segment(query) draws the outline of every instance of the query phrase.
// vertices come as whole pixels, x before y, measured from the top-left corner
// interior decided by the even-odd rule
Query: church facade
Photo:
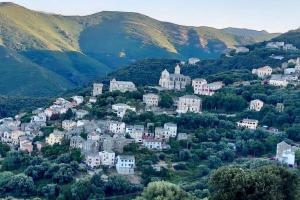
[[[178,64],[175,68],[175,70],[174,74],[170,74],[166,69],[161,73],[161,76],[159,81],[159,85],[163,88],[169,90],[183,90],[185,89],[187,85],[191,84],[191,78],[188,76],[182,75],[180,71],[181,71],[180,67]]]

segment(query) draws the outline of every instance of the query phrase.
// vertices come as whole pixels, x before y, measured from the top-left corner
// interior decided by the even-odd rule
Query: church
[[[191,84],[191,79],[189,76],[185,76],[181,74],[180,70],[181,70],[179,65],[178,64],[175,68],[175,70],[174,74],[170,74],[166,69],[161,73],[161,76],[159,81],[159,85],[163,88],[169,90],[184,90],[187,85]]]

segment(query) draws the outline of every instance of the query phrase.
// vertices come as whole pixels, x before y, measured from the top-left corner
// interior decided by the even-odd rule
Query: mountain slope
[[[287,43],[293,44],[294,45],[298,48],[300,48],[300,27],[299,29],[293,30],[292,30],[277,37],[272,40],[277,41],[283,41]]]
[[[11,65],[11,70],[21,70],[16,58],[30,70],[51,74],[53,83],[51,91],[41,86],[49,80],[41,76],[40,84],[34,84],[41,89],[39,94],[43,96],[61,92],[67,89],[82,85],[92,81],[119,67],[140,59],[151,58],[162,58],[185,59],[190,57],[209,58],[217,58],[224,50],[236,46],[248,44],[273,38],[274,34],[263,32],[254,35],[250,30],[238,35],[239,29],[229,31],[207,27],[188,27],[159,21],[137,13],[115,12],[102,12],[87,16],[65,16],[43,13],[30,10],[12,3],[0,3],[0,45],[16,56],[4,62],[0,59],[0,68],[4,69]],[[15,78],[13,73],[7,73],[4,78],[2,73],[0,78],[7,81],[7,88],[11,90],[15,88],[12,83]],[[29,85],[19,86],[24,88],[17,93],[21,95],[39,95],[38,91],[34,92]],[[8,91],[0,88],[0,94],[8,94]],[[30,77],[24,76],[24,81],[30,82]]]

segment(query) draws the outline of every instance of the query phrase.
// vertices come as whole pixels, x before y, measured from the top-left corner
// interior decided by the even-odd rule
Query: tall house
[[[99,83],[94,83],[93,86],[93,90],[92,95],[94,96],[98,96],[102,94],[103,88],[103,84]]]
[[[202,108],[202,102],[201,98],[198,97],[194,95],[186,95],[181,97],[180,96],[177,106],[177,112],[180,113],[188,113],[186,112],[200,113]]]

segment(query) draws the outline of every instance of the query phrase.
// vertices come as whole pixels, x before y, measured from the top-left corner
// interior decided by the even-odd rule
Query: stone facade
[[[143,101],[146,105],[146,106],[150,107],[154,107],[158,106],[159,100],[159,95],[153,94],[146,94],[144,95],[143,96]]]
[[[264,106],[264,102],[260,100],[256,99],[257,100],[252,100],[250,103],[250,110],[253,110],[259,112],[262,108]]]
[[[180,113],[188,113],[186,112],[200,113],[202,108],[202,102],[201,98],[198,97],[194,95],[186,95],[181,97],[180,96],[177,106],[177,112]]]
[[[123,92],[123,93],[127,91],[132,92],[132,91],[136,91],[137,89],[134,83],[133,82],[125,81],[116,81],[116,79],[114,79],[110,81],[110,86],[109,90],[110,92],[117,91]]]
[[[103,91],[103,84],[101,83],[94,83],[93,85],[93,89],[92,94],[94,97],[97,96],[101,95]]]
[[[161,76],[159,81],[159,85],[163,88],[169,90],[184,90],[188,84],[189,85],[191,82],[191,78],[187,76],[180,74],[180,67],[178,64],[175,68],[175,70],[174,74],[170,74],[166,69],[161,73]]]

